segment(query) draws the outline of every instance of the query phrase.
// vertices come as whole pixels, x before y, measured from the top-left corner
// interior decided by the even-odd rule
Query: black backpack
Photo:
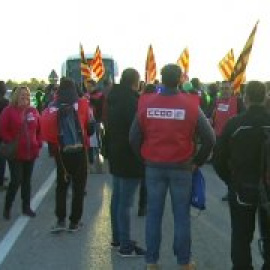
[[[230,140],[231,154],[231,158],[230,165],[232,169],[231,172],[231,177],[233,180],[232,185],[233,189],[237,194],[239,200],[248,205],[255,205],[259,204],[264,207],[270,203],[269,191],[270,167],[270,128],[267,126],[249,125],[240,127],[235,131]]]
[[[59,104],[58,107],[57,117],[58,125],[58,133],[60,148],[61,151],[65,153],[74,153],[82,151],[84,146],[83,139],[83,135],[77,112],[73,106],[74,105],[63,104]]]
[[[262,177],[259,186],[260,202],[261,206],[265,209],[269,218],[270,218],[270,131],[268,130],[269,131],[264,131],[264,139],[262,149],[262,156],[263,154],[262,161]]]

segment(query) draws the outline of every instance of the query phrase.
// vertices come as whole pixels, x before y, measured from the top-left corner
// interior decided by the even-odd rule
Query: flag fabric
[[[85,56],[82,44],[80,44],[80,48],[81,62],[81,74],[84,78],[86,80],[90,80],[91,78],[91,69],[88,63],[86,58],[85,57]]]
[[[101,52],[99,48],[99,46],[97,46],[95,54],[93,60],[91,61],[92,63],[92,71],[94,74],[96,78],[96,81],[98,81],[102,78],[105,73],[105,67],[103,63],[102,58]]]
[[[257,30],[258,22],[257,22],[254,27],[242,51],[236,63],[233,71],[231,75],[230,80],[232,83],[234,91],[234,93],[238,93],[240,91],[240,87],[243,82],[245,75],[246,66],[247,66],[255,37],[256,32]]]
[[[219,63],[218,66],[224,80],[229,80],[231,77],[235,64],[234,53],[232,48],[222,59]]]
[[[152,45],[150,45],[148,50],[147,55],[145,71],[145,83],[148,84],[154,83],[154,82],[156,78],[156,64],[153,50]]]
[[[189,52],[188,48],[185,48],[179,57],[177,61],[177,63],[181,68],[183,72],[183,73],[188,74],[189,70]]]

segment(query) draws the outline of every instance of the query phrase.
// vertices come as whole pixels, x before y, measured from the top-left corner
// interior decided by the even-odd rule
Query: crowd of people
[[[79,88],[72,79],[62,78],[59,85],[51,84],[46,88],[44,98],[39,92],[37,108],[30,106],[30,91],[28,87],[22,86],[15,88],[9,102],[5,97],[6,87],[4,81],[0,81],[0,153],[2,145],[15,142],[17,146],[15,156],[9,157],[0,156],[0,188],[6,192],[3,214],[4,219],[10,220],[12,216],[12,205],[19,187],[21,188],[22,214],[33,218],[37,215],[31,208],[31,178],[35,161],[38,157],[43,142],[48,143],[49,154],[54,158],[57,171],[55,209],[56,222],[51,229],[52,234],[67,231],[74,232],[81,229],[88,165],[91,172],[102,172],[101,158],[107,159],[112,180],[112,189],[110,210],[112,239],[111,247],[118,250],[118,254],[123,257],[145,256],[147,270],[157,270],[162,236],[162,220],[167,192],[170,191],[174,224],[173,252],[180,270],[195,270],[197,265],[192,261],[191,242],[191,200],[193,172],[207,162],[212,163],[217,174],[227,187],[228,192],[221,200],[228,200],[231,218],[231,257],[233,270],[253,270],[250,246],[254,235],[256,214],[258,211],[264,263],[261,270],[270,270],[270,218],[267,210],[260,200],[260,192],[263,181],[270,198],[270,184],[267,175],[267,154],[263,146],[270,131],[269,98],[267,84],[257,81],[250,81],[238,94],[234,94],[231,83],[226,81],[205,86],[197,77],[185,82],[180,67],[174,64],[167,64],[161,71],[161,81],[146,85],[140,78],[138,71],[132,68],[124,69],[119,84],[113,84],[111,78],[105,79],[102,88],[93,80],[87,81]],[[146,251],[132,238],[130,211],[139,188],[139,216],[146,216],[145,235]],[[72,199],[68,226],[66,203],[69,185],[72,189]],[[8,185],[5,176],[6,160],[9,166],[10,178]]]

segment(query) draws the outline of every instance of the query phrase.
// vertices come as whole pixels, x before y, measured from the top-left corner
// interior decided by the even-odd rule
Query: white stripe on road
[[[19,216],[13,225],[9,230],[3,239],[0,243],[0,267],[3,262],[22,232],[30,220],[31,218],[24,216]],[[39,190],[31,201],[31,206],[34,211],[36,211],[40,204],[51,187],[55,181],[56,177],[56,170],[54,169],[48,178],[43,184]]]

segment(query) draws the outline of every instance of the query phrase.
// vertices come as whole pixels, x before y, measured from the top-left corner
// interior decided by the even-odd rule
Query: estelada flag
[[[183,73],[188,74],[189,70],[189,51],[187,47],[183,50],[183,51],[179,57],[177,61],[177,63],[181,68],[183,72]]]
[[[96,51],[94,57],[92,61],[92,71],[95,75],[97,81],[98,81],[102,78],[105,73],[105,67],[103,63],[102,58],[101,52],[99,48],[99,46],[97,46]]]
[[[148,84],[154,83],[154,82],[156,78],[156,64],[154,55],[152,45],[150,45],[148,50],[147,55],[145,71],[145,83]]]
[[[85,57],[85,56],[82,44],[80,44],[80,48],[81,62],[81,74],[84,78],[86,80],[90,80],[91,78],[91,68],[88,63],[86,58]]]
[[[234,69],[230,78],[230,82],[231,81],[233,85],[234,93],[238,93],[240,90],[241,83],[243,82],[243,79],[245,75],[246,67],[248,63],[250,54],[251,52],[257,29],[258,23],[260,21],[257,21],[245,45],[235,65]]]
[[[228,53],[224,56],[218,64],[218,66],[224,80],[229,80],[233,71],[235,64],[234,54],[233,49],[230,49]]]

